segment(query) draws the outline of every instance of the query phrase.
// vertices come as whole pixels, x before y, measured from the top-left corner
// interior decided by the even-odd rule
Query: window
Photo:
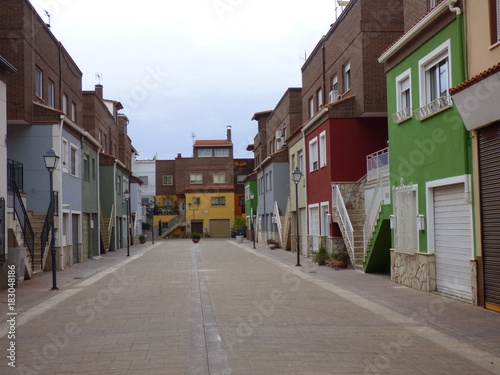
[[[229,149],[215,149],[214,152],[215,157],[229,157]]]
[[[85,154],[84,153],[83,160],[83,171],[85,181],[90,179],[90,170],[89,155]]]
[[[172,208],[173,206],[173,200],[170,198],[165,198],[163,201],[163,206],[168,208]]]
[[[70,153],[70,174],[74,176],[77,176],[77,170],[78,172],[77,165],[77,156],[78,148],[74,145],[72,143]]]
[[[71,119],[72,121],[76,121],[76,114],[77,112],[76,107],[76,103],[72,102],[71,105]]]
[[[212,206],[225,206],[225,197],[212,197],[211,200]]]
[[[35,92],[36,96],[42,99],[43,97],[43,72],[37,67],[35,67]]]
[[[66,173],[68,168],[69,144],[67,140],[63,138],[62,143],[62,153],[61,158],[63,169],[67,170],[66,171]]]
[[[399,75],[396,79],[396,104],[397,112],[393,115],[393,119],[395,123],[400,123],[410,118],[412,114],[411,109],[411,69],[408,70]]]
[[[309,117],[312,118],[315,112],[314,107],[314,99],[312,98],[310,98],[308,102],[309,104]]]
[[[436,7],[435,6],[438,4],[443,0],[430,0],[430,4],[429,2],[430,8]]]
[[[332,91],[339,93],[338,92],[338,77],[336,74],[332,79]]]
[[[320,226],[321,224],[320,235],[323,236],[330,236],[330,220],[329,207],[329,203],[327,202],[322,202],[320,208]]]
[[[214,173],[213,176],[213,183],[216,184],[221,184],[225,183],[225,173]]]
[[[327,159],[326,140],[326,131],[323,131],[320,135],[319,140],[320,138],[319,151],[319,156],[320,158],[319,163],[320,167],[323,167],[327,165]]]
[[[500,42],[500,0],[490,0],[490,10],[489,8],[490,16],[491,44],[493,45]]]
[[[451,107],[451,102],[448,95],[448,91],[451,82],[450,61],[449,50],[450,52],[450,41],[448,40],[434,50],[419,61],[419,80],[420,102],[420,108],[414,111],[415,117],[420,120],[424,119],[447,108]]]
[[[413,252],[418,251],[417,210],[417,187],[412,185],[406,185],[408,186],[394,187],[394,232],[395,246],[398,251],[409,252]]]
[[[163,184],[164,186],[168,186],[173,185],[173,175],[164,175],[163,178]]]
[[[350,63],[347,63],[344,67],[343,72],[344,70],[344,92],[347,92],[351,87],[351,70]]]
[[[194,173],[190,174],[190,183],[193,184],[201,184],[203,183],[202,174],[200,173]]]
[[[268,190],[272,190],[272,171],[270,171],[270,172],[266,174],[266,189]]]
[[[198,157],[212,157],[213,155],[213,150],[211,149],[199,149],[198,152]]]
[[[105,134],[103,134],[103,140],[102,144],[103,152],[106,153],[107,151],[107,138]]]
[[[122,190],[122,184],[120,176],[117,173],[116,178],[116,190],[118,194],[121,194]]]
[[[144,185],[148,185],[148,176],[139,176],[139,177],[144,183]]]
[[[319,89],[316,93],[317,102],[318,110],[323,106],[323,93],[322,89]]]
[[[244,184],[247,176],[245,175],[238,175],[237,178],[237,184]]]
[[[95,180],[96,178],[96,159],[94,158],[92,158],[92,179]]]
[[[309,167],[311,172],[317,170],[318,168],[318,144],[317,137],[309,142],[309,151],[310,165]]]
[[[201,201],[200,197],[192,197],[192,204],[195,205],[199,206]]]
[[[243,196],[239,197],[239,206],[243,207],[244,209],[245,203],[245,198],[246,197]]]
[[[65,93],[63,96],[63,103],[62,108],[63,106],[62,110],[64,114],[68,114],[68,97]]]
[[[298,166],[300,171],[304,174],[305,172],[304,167],[303,156],[303,152],[301,151],[299,151],[298,158]]]
[[[48,84],[48,90],[47,103],[49,107],[55,108],[55,84],[51,81],[49,79]]]

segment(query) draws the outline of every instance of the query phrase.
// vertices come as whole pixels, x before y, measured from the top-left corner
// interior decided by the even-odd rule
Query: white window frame
[[[329,211],[330,202],[321,202],[319,211],[320,219],[320,235],[323,236],[330,236],[330,222],[328,218],[330,214]]]
[[[41,99],[43,99],[43,71],[39,68],[36,65],[35,68],[35,95]]]
[[[90,179],[90,158],[88,154],[84,153],[83,158],[83,174],[84,180],[89,181]]]
[[[226,182],[226,174],[224,173],[213,173],[213,183],[216,184],[225,184]]]
[[[237,184],[245,184],[245,181],[247,176],[245,175],[237,175]]]
[[[319,136],[319,168],[324,168],[327,164],[327,157],[326,130],[322,132],[321,132]]]
[[[63,100],[62,107],[64,108],[60,109],[64,112],[63,113],[67,115],[68,113],[68,99],[69,101],[68,95],[64,94],[63,95]]]
[[[199,197],[192,197],[192,205],[200,206],[201,202],[201,198]]]
[[[319,111],[323,105],[323,91],[321,87],[316,93],[317,103],[317,108]]]
[[[76,104],[75,102],[71,102],[71,110],[70,117],[73,122],[76,122],[76,112],[77,114]]]
[[[62,141],[62,145],[61,160],[63,171],[67,173],[69,169],[69,143],[67,139],[63,138]]]
[[[451,48],[450,40],[449,39],[435,49],[419,60],[418,64],[419,66],[419,85],[420,107],[423,107],[431,102],[430,88],[428,82],[429,70],[444,59],[447,58],[448,70],[448,91],[451,86],[452,69]]]
[[[352,85],[351,66],[350,62],[349,62],[345,64],[343,68],[344,84],[344,93],[350,90]]]
[[[225,148],[227,149],[214,149],[214,156],[217,157],[229,157],[230,155],[229,149]]]
[[[48,80],[48,90],[47,101],[47,105],[53,108],[55,108],[55,83],[50,80]]]
[[[298,153],[298,167],[299,169],[305,177],[304,162],[304,154],[302,150],[299,150]]]
[[[213,155],[213,150],[211,149],[199,149],[198,152],[198,157],[212,157]]]
[[[315,138],[309,141],[309,163],[310,173],[319,169],[318,141],[317,137],[315,137]]]
[[[190,184],[203,184],[203,174],[201,173],[191,173],[190,176]],[[197,177],[199,176],[200,178]]]
[[[408,107],[403,102],[402,93],[407,90],[403,90],[406,86],[405,81],[407,81],[408,88],[409,94],[409,107],[411,112],[412,97],[411,82],[411,68],[405,71],[396,77],[396,89],[397,93],[396,98],[397,111],[400,111]]]
[[[70,152],[69,159],[69,170],[71,175],[75,177],[79,177],[79,150],[78,146],[72,143],[70,143],[70,147],[69,152]],[[72,156],[74,150],[74,161],[72,160]]]
[[[309,108],[309,117],[311,118],[313,117],[315,113],[314,106],[314,99],[315,98],[311,97],[308,102]]]
[[[337,94],[339,90],[338,89],[338,77],[337,73],[334,77],[333,75],[332,82],[332,91],[337,92]],[[335,99],[336,101],[336,98]]]

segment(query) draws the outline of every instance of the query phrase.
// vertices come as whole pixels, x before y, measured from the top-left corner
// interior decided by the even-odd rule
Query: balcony
[[[385,148],[385,149],[378,151],[367,156],[367,182],[372,182],[377,180],[382,177],[389,176],[389,148]]]
[[[400,124],[404,122],[412,117],[412,112],[410,107],[406,107],[408,108],[403,108],[403,109],[393,114],[392,117],[393,121],[397,124]]]
[[[414,116],[417,120],[421,121],[432,116],[449,108],[453,105],[451,99],[448,95],[443,95],[443,96],[429,103],[418,109],[413,112]]]
[[[23,164],[13,160],[9,159],[7,161],[7,174],[8,188],[11,192],[13,189],[12,182],[15,182],[17,188],[20,192],[24,192],[23,175]]]

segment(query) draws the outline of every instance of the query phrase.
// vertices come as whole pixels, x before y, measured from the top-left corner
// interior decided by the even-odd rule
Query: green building
[[[435,5],[414,27],[404,27],[408,31],[393,44],[378,60],[385,65],[387,80],[389,147],[389,174],[391,195],[390,204],[381,206],[364,265],[366,271],[377,271],[385,267],[390,267],[391,277],[395,282],[424,291],[438,291],[472,302],[476,300],[475,256],[473,242],[473,215],[470,183],[471,169],[471,156],[470,137],[449,95],[450,88],[464,81],[466,77],[463,15],[459,8],[451,8],[446,1]]]

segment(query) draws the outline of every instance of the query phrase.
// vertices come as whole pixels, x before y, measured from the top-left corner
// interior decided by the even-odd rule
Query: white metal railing
[[[337,222],[340,224],[342,232],[344,235],[344,241],[348,250],[351,260],[352,264],[355,264],[354,251],[354,230],[350,219],[343,199],[338,185],[332,185],[332,208],[338,218]]]
[[[452,102],[450,96],[444,94],[443,96],[421,107],[413,112],[415,118],[420,121],[425,119],[448,108],[452,106]]]
[[[403,109],[393,114],[392,113],[392,118],[395,123],[398,124],[399,124],[411,118],[412,116],[412,111],[410,107],[406,107],[408,108],[403,108]]]
[[[367,169],[367,181],[373,181],[380,177],[388,176],[389,172],[389,148],[386,148],[379,151],[375,152],[371,154],[366,157]]]
[[[276,225],[278,230],[279,240],[279,245],[282,246],[282,226],[280,214],[278,204],[275,200],[274,209],[274,217]]]
[[[388,182],[388,178],[383,178],[379,178],[374,191],[366,216],[364,223],[363,231],[364,247],[364,257],[366,257],[368,246],[372,238],[375,225],[385,199],[385,193],[383,185]]]

